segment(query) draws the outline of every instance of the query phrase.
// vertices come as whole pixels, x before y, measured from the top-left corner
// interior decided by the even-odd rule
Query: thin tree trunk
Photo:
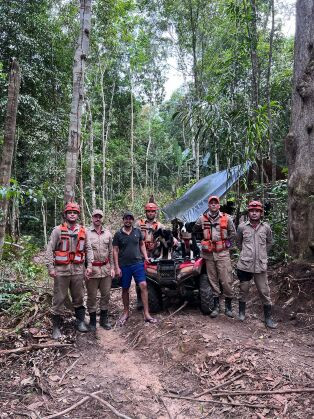
[[[104,213],[105,211],[105,194],[106,172],[106,150],[105,135],[106,113],[106,105],[105,101],[104,84],[104,76],[105,70],[104,68],[100,70],[101,72],[101,76],[100,85],[101,89],[102,107],[102,207]]]
[[[93,120],[91,107],[89,101],[87,101],[87,105],[89,110],[89,139],[90,161],[90,188],[91,192],[92,208],[95,209],[96,207],[96,201],[95,182],[95,162],[94,164],[95,159],[94,154],[94,141],[93,124]]]
[[[80,202],[81,212],[80,216],[82,224],[85,225],[85,220],[84,201],[84,191],[83,172],[83,143],[81,143],[80,148]]]
[[[70,123],[68,143],[66,159],[65,191],[64,196],[65,202],[75,199],[75,190],[77,170],[77,165],[81,133],[81,124],[82,108],[84,97],[84,79],[86,60],[89,49],[89,38],[91,23],[91,0],[80,0],[80,16],[81,28],[78,40],[78,45],[75,53],[73,69],[73,93],[70,118]]]
[[[109,137],[110,128],[113,102],[114,95],[115,89],[115,80],[113,83],[112,90],[109,107],[108,112],[108,116],[106,125],[106,129],[104,134],[103,143],[103,211],[105,215],[105,213],[106,193],[107,187],[106,182],[107,184],[106,173],[106,155]]]
[[[257,47],[258,42],[257,27],[257,15],[256,4],[255,0],[250,0],[251,6],[251,10],[252,18],[248,24],[248,33],[250,40],[250,50],[252,70],[252,91],[254,108],[258,110],[259,100],[259,67]]]
[[[266,95],[268,116],[269,128],[268,127],[269,139],[269,149],[270,157],[272,168],[272,173],[271,180],[273,185],[276,181],[276,164],[277,162],[275,149],[274,145],[273,130],[273,123],[271,111],[270,85],[272,60],[273,44],[275,21],[274,0],[270,0],[271,24],[270,36],[269,45],[269,52],[267,73],[266,80]]]
[[[286,139],[286,148],[288,160],[288,202],[289,214],[288,219],[289,251],[292,257],[296,259],[314,261],[314,255],[314,167],[314,91],[313,87],[314,81],[314,0],[298,0],[296,8],[296,26],[294,60],[294,79],[292,97],[291,124],[289,133]]]
[[[47,239],[47,213],[44,200],[46,199],[42,198],[41,202],[41,206],[42,220],[43,227],[44,241],[46,247],[48,242]]]
[[[11,62],[8,89],[8,98],[4,129],[4,141],[2,151],[2,156],[0,166],[0,187],[6,188],[9,187],[10,182],[15,139],[16,121],[18,102],[20,83],[21,76],[20,73],[20,69],[17,61],[13,58]],[[8,203],[8,199],[4,196],[0,201],[0,258],[1,260],[5,235],[5,231],[7,219]]]
[[[146,151],[145,168],[145,188],[147,188],[148,184],[148,162],[150,149],[152,141],[151,130],[151,104],[149,108],[148,123],[148,142]]]
[[[131,145],[130,149],[131,165],[131,203],[133,207],[134,201],[134,111],[133,96],[133,92],[132,77],[130,81],[131,85],[130,93],[131,95],[131,128],[130,126],[131,134]]]

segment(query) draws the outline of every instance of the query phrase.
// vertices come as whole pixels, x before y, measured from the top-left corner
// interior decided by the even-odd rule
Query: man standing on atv
[[[148,258],[152,258],[152,253],[156,246],[156,242],[154,238],[153,233],[159,229],[163,229],[165,228],[163,224],[156,220],[157,213],[158,207],[154,202],[148,202],[144,207],[146,218],[144,219],[140,219],[135,222],[134,227],[140,229],[143,236]],[[143,309],[143,304],[141,298],[141,293],[140,289],[138,285],[136,285],[137,301],[137,309],[139,310]]]
[[[203,231],[203,239],[201,243],[201,257],[205,260],[207,273],[209,282],[213,290],[214,302],[214,308],[210,315],[213,319],[219,315],[219,306],[220,284],[221,284],[225,300],[225,314],[230,317],[233,317],[231,302],[233,297],[232,282],[232,269],[229,249],[234,241],[236,233],[234,225],[230,216],[219,211],[220,207],[220,201],[218,196],[210,196],[208,200],[208,208],[201,217],[198,218],[194,227],[194,232]]]
[[[271,312],[272,305],[271,304],[270,291],[267,276],[267,253],[270,249],[272,245],[272,232],[270,226],[261,220],[263,213],[263,207],[260,201],[251,201],[248,206],[249,220],[240,224],[238,228],[236,237],[237,245],[241,252],[237,267],[237,274],[240,281],[239,312],[239,318],[242,322],[245,318],[246,301],[249,293],[250,283],[253,278],[259,294],[264,307],[265,323],[267,327],[274,329],[278,326],[273,322]]]

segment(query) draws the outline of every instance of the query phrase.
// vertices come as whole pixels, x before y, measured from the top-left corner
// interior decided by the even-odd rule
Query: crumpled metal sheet
[[[201,179],[194,185],[181,197],[175,201],[161,209],[167,220],[172,220],[176,218],[184,222],[191,222],[196,221],[199,216],[203,214],[208,207],[208,197],[211,195],[216,195],[222,197],[249,168],[251,166],[251,162],[246,162],[245,165],[240,165],[212,174]]]

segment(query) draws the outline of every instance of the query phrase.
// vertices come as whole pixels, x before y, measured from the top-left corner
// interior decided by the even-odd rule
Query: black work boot
[[[240,321],[244,321],[245,320],[245,316],[246,302],[239,301],[239,319]]]
[[[60,329],[61,320],[61,316],[59,315],[53,315],[52,317],[53,327],[52,338],[55,340],[60,339],[62,335]]]
[[[89,330],[87,326],[84,321],[85,317],[85,308],[84,306],[80,306],[82,307],[75,308],[76,323],[76,327],[79,332],[88,332]]]
[[[109,322],[108,315],[108,310],[101,310],[100,316],[100,320],[99,322],[100,326],[107,330],[110,330],[111,328],[111,326]]]
[[[232,304],[232,299],[228,297],[226,297],[225,300],[225,312],[226,316],[233,318],[234,316],[232,311],[232,307],[231,302]]]
[[[139,310],[139,311],[143,309],[143,305],[141,295],[141,290],[139,286],[137,284],[136,286],[137,302],[137,310]]]
[[[93,332],[96,331],[96,312],[91,312],[93,313],[89,313],[90,319],[89,326],[89,330]]]
[[[273,329],[277,328],[277,324],[275,323],[274,322],[272,318],[271,307],[271,305],[264,305],[264,311],[265,321],[265,325],[269,328]]]
[[[218,316],[219,312],[219,297],[215,297],[213,298],[214,302],[214,306],[212,311],[210,315],[211,318],[216,318]]]

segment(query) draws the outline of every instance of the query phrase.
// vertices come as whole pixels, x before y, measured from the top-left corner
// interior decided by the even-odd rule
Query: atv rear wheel
[[[212,288],[210,285],[207,274],[201,274],[200,277],[199,284],[200,310],[201,310],[203,314],[209,314],[212,312],[214,305],[213,293]]]
[[[148,281],[147,280],[148,296],[148,300],[149,308],[150,312],[155,313],[156,313],[162,310],[162,303],[161,294],[157,287]]]

